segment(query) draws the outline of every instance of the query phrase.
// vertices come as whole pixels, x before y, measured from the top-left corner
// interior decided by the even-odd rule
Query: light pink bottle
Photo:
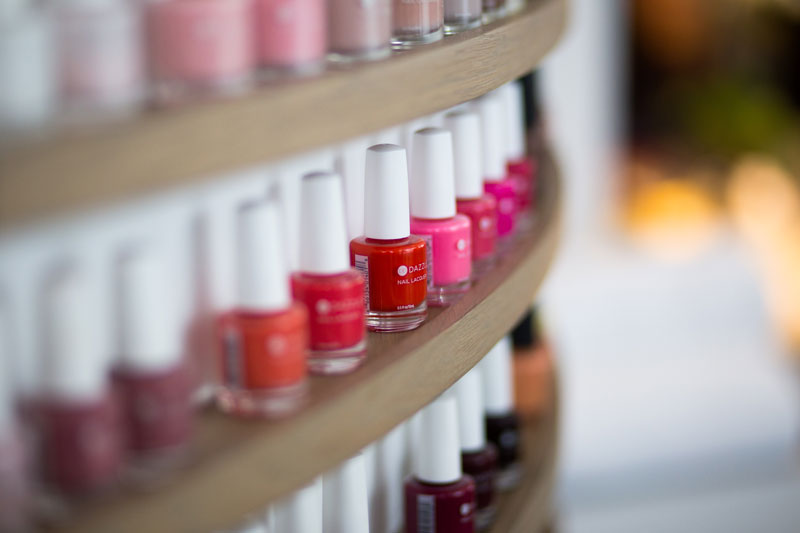
[[[322,67],[327,51],[327,17],[326,0],[256,0],[257,6],[256,22],[259,60],[260,64],[270,70],[300,74],[316,73]]]
[[[497,234],[500,241],[501,249],[509,243],[515,229],[518,207],[514,181],[507,174],[504,143],[504,130],[505,112],[502,97],[493,91],[476,101],[481,121],[482,161],[485,192],[495,197],[497,204]]]
[[[411,167],[410,195],[411,201],[411,233],[426,240],[428,252],[428,305],[449,305],[469,289],[471,273],[471,223],[468,217],[456,213],[452,137],[450,131],[440,128],[425,128],[414,133]]]
[[[253,6],[252,0],[157,0],[149,5],[147,14],[149,55],[151,71],[154,78],[156,100],[163,102],[173,102],[189,95],[240,92],[250,81],[255,62],[252,26]]]

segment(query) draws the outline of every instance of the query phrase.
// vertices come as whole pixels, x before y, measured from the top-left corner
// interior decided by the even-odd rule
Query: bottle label
[[[421,494],[417,496],[417,533],[436,533],[435,506],[435,497],[432,495],[427,495]]]
[[[364,299],[365,307],[369,309],[370,300],[369,289],[370,285],[369,272],[369,261],[367,256],[355,254],[354,257],[354,267],[363,277],[365,281],[364,288]]]

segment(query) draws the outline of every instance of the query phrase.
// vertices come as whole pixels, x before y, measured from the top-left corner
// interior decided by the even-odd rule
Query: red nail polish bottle
[[[84,279],[75,271],[65,271],[47,287],[44,300],[45,327],[42,390],[38,413],[41,436],[43,471],[47,483],[66,496],[78,496],[99,491],[117,480],[123,461],[123,438],[117,401],[109,386],[107,378],[107,361],[102,352],[95,329],[97,322]]]
[[[447,115],[445,121],[446,127],[452,132],[454,161],[456,199],[457,211],[470,218],[472,231],[472,245],[473,277],[479,277],[489,271],[496,261],[497,219],[496,202],[494,197],[484,192],[481,157],[480,120],[478,114],[467,110],[461,110]]]
[[[405,503],[406,533],[423,533],[433,531],[453,533],[473,533],[475,529],[475,482],[470,476],[462,474],[459,444],[458,416],[455,396],[448,392],[438,398],[424,408],[420,416],[418,437],[415,447],[414,473],[405,483]]]
[[[462,470],[476,481],[476,525],[479,530],[486,529],[491,523],[495,514],[495,480],[498,456],[497,450],[493,444],[487,443],[483,405],[483,399],[480,369],[476,367],[463,376],[455,386],[458,402]]]
[[[485,192],[493,196],[497,204],[497,232],[501,246],[508,246],[514,232],[518,207],[517,202],[515,185],[507,174],[504,143],[504,133],[505,113],[502,96],[498,93],[492,92],[479,99],[477,105],[481,119],[482,163]]]
[[[182,331],[178,323],[173,301],[164,297],[169,291],[170,282],[162,257],[145,248],[122,257],[118,270],[118,361],[112,377],[120,397],[128,451],[133,457],[132,474],[146,478],[176,464],[183,456],[191,434],[193,415],[191,402],[192,381],[189,369],[182,356]]]
[[[411,184],[411,232],[425,240],[428,253],[427,278],[427,300],[429,305],[447,306],[465,294],[471,285],[471,223],[468,217],[456,213],[453,161],[452,135],[448,130],[440,128],[424,128],[414,133]]]
[[[275,196],[271,195],[266,201],[244,205],[238,215],[238,303],[236,308],[220,319],[221,363],[222,382],[218,396],[218,404],[222,410],[243,415],[259,415],[269,417],[284,416],[299,408],[305,395],[307,371],[305,358],[308,341],[308,322],[305,307],[299,303],[292,303],[281,229],[280,209]]]
[[[364,294],[367,327],[374,331],[391,332],[411,330],[419,326],[427,316],[427,256],[425,240],[410,234],[407,161],[405,149],[388,143],[369,147],[366,158],[365,195],[365,235],[350,242],[351,264],[362,273],[366,282]]]
[[[514,184],[518,207],[518,223],[523,226],[529,226],[532,222],[531,208],[533,201],[535,166],[534,160],[527,153],[526,131],[524,115],[524,98],[522,86],[518,82],[514,81],[503,86],[502,93],[505,101],[506,121],[506,137],[505,151],[508,175]]]
[[[345,225],[341,178],[336,174],[324,172],[306,174],[302,179],[301,192],[302,214],[300,228],[300,272],[292,274],[292,286],[294,298],[305,305],[309,315],[310,341],[308,363],[311,373],[328,374],[337,374],[351,371],[358,367],[366,356],[364,292],[364,279],[360,273],[349,266],[348,243]]]
[[[498,451],[498,468],[497,485],[500,490],[509,490],[515,487],[521,480],[519,420],[513,404],[512,375],[512,361],[511,342],[509,337],[504,337],[490,351],[480,363],[484,394],[484,406],[486,417],[486,436],[488,441],[495,445]]]

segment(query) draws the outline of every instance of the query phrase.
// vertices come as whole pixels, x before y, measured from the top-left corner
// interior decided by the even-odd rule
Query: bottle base
[[[497,259],[495,255],[493,255],[480,259],[474,260],[472,266],[472,277],[473,281],[480,279],[489,273],[497,263]]]
[[[392,37],[392,48],[401,50],[413,48],[420,45],[430,44],[431,43],[442,39],[444,35],[443,27],[437,30],[423,35],[415,34],[396,35]]]
[[[366,315],[366,323],[367,327],[370,331],[381,332],[400,332],[412,330],[420,326],[425,320],[427,316],[427,302],[424,302],[419,305],[411,309],[399,311],[377,311],[367,310]]]
[[[482,23],[482,18],[479,14],[476,18],[466,18],[459,20],[445,21],[444,28],[444,35],[451,35],[479,27]]]
[[[354,371],[363,363],[366,358],[366,339],[364,339],[354,346],[339,350],[320,351],[310,350],[307,359],[309,372],[316,375],[332,375],[345,374]]]
[[[477,509],[475,513],[475,526],[476,530],[480,531],[487,530],[491,525],[494,520],[496,513],[496,508],[493,504],[489,506],[481,509]]]
[[[341,65],[345,65],[354,63],[374,61],[384,59],[390,56],[391,52],[391,47],[387,45],[383,47],[374,49],[370,49],[357,52],[337,52],[333,51],[328,54],[328,61],[336,66]]]
[[[471,286],[471,280],[468,279],[463,281],[444,286],[439,286],[429,287],[427,293],[427,302],[429,306],[441,307],[450,305],[462,297],[468,291]]]
[[[504,18],[507,14],[505,7],[497,7],[493,9],[488,9],[484,8],[483,17],[483,24],[488,24],[498,20]]]
[[[510,491],[517,487],[521,480],[522,476],[522,466],[518,463],[514,463],[499,471],[496,476],[496,485],[499,491]]]
[[[223,412],[241,416],[271,418],[280,418],[290,415],[302,406],[305,402],[308,384],[304,381],[290,386],[268,389],[234,389],[222,386],[217,392],[217,405]]]

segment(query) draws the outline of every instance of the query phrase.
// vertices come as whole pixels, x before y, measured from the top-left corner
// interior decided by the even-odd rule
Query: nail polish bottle
[[[267,519],[269,530],[278,533],[284,532],[299,533],[323,533],[323,493],[322,478],[317,478],[312,483],[277,501],[270,506]]]
[[[24,436],[16,415],[17,408],[14,388],[12,380],[10,330],[4,315],[0,314],[0,532],[31,531],[30,514],[32,510],[29,459]]]
[[[295,300],[305,305],[309,318],[310,342],[307,360],[310,372],[321,374],[338,374],[352,371],[360,365],[366,356],[366,339],[364,297],[364,277],[349,265],[348,242],[345,227],[341,180],[337,174],[326,172],[316,172],[303,175],[301,187],[300,271],[292,275],[292,289]]]
[[[255,64],[255,52],[252,22],[254,7],[252,0],[155,0],[147,5],[149,60],[154,86],[154,95],[158,103],[173,104],[183,99],[199,96],[239,93],[249,85]]]
[[[506,8],[506,0],[482,0],[483,8],[483,23],[486,24],[493,22],[507,15]]]
[[[60,101],[66,120],[83,120],[106,116],[120,117],[130,114],[142,104],[144,95],[144,56],[141,14],[137,3],[120,0],[56,0],[55,9],[58,59],[60,74]]]
[[[56,72],[54,34],[50,11],[34,5],[31,0],[6,0],[0,4],[0,98],[0,134],[24,132],[37,129],[45,125],[54,114],[56,100]]]
[[[190,370],[182,357],[182,334],[173,301],[165,297],[170,291],[170,282],[161,256],[145,247],[121,258],[118,267],[117,311],[118,315],[118,357],[113,379],[120,398],[128,451],[133,460],[131,474],[143,482],[163,469],[175,466],[182,459],[191,435],[193,416],[191,398],[193,387]]]
[[[305,306],[291,301],[289,279],[284,261],[285,249],[283,244],[280,208],[274,195],[270,194],[266,200],[244,205],[239,211],[237,232],[238,282],[238,300],[236,308],[220,319],[220,339],[222,344],[221,379],[222,385],[218,394],[218,404],[223,411],[244,415],[259,415],[267,417],[280,417],[291,413],[301,405],[307,386],[306,352],[308,341],[308,321]]]
[[[527,147],[525,121],[523,105],[523,88],[517,81],[504,85],[501,91],[505,101],[506,119],[506,135],[505,152],[508,174],[514,185],[517,199],[518,219],[520,226],[529,227],[532,222],[531,208],[533,200],[535,169],[535,162],[527,153]]]
[[[475,522],[478,530],[484,530],[491,524],[495,515],[495,477],[497,473],[498,452],[494,445],[486,442],[486,429],[484,415],[482,387],[480,369],[475,367],[464,375],[454,386],[458,401],[459,424],[462,470],[474,479],[476,487],[476,503]]]
[[[446,35],[450,35],[480,26],[482,22],[482,0],[444,0],[444,31]]]
[[[393,31],[392,44],[395,48],[402,49],[430,43],[439,40],[443,37],[444,19],[444,9],[443,0],[393,0]]]
[[[516,192],[514,184],[507,174],[504,143],[504,129],[505,113],[501,97],[498,93],[492,92],[480,98],[477,102],[477,106],[481,119],[482,163],[485,192],[493,196],[497,204],[497,232],[501,246],[508,247],[515,228],[515,221],[517,213],[517,205]]]
[[[484,192],[481,157],[480,120],[476,113],[466,110],[462,110],[446,115],[446,127],[451,131],[453,138],[453,147],[457,211],[471,219],[472,245],[473,277],[477,278],[489,271],[496,262],[497,218],[497,209],[494,197]]]
[[[413,139],[413,152],[410,187],[411,233],[425,240],[427,253],[427,305],[438,306],[449,305],[467,292],[471,284],[471,224],[469,218],[456,212],[452,137],[449,131],[441,128],[426,128],[415,132]]]
[[[520,449],[519,418],[513,406],[511,344],[509,337],[503,337],[490,351],[480,363],[484,394],[484,406],[486,417],[486,439],[495,445],[498,451],[498,460],[499,472],[497,478],[497,485],[500,490],[509,490],[517,485],[521,477],[521,466],[519,462]]]
[[[381,59],[387,57],[391,51],[392,19],[391,0],[373,0],[366,2],[362,0],[329,0],[329,13],[328,36],[329,59],[338,62]]]
[[[410,234],[407,163],[405,150],[399,146],[388,144],[371,146],[366,152],[364,236],[352,240],[350,244],[351,263],[365,278],[365,299],[367,328],[374,331],[389,332],[406,331],[418,327],[427,317],[427,256],[425,240]]]
[[[323,532],[328,533],[370,533],[365,457],[360,453],[343,462],[339,467],[323,475]]]
[[[476,489],[474,480],[468,475],[462,474],[460,454],[457,403],[454,395],[447,392],[423,409],[420,419],[419,439],[415,444],[414,474],[405,483],[405,501],[406,533],[421,533],[435,531],[454,533],[473,533],[475,529],[475,513]]]
[[[327,21],[326,0],[256,0],[256,19],[259,64],[270,72],[304,75],[316,73],[321,70],[327,51]]]
[[[534,306],[523,318],[512,332],[514,355],[513,359],[515,404],[518,413],[523,417],[534,420],[543,417],[549,411],[552,395],[553,363],[553,356],[551,346],[544,336],[539,319],[538,307]]]
[[[42,465],[45,482],[64,496],[75,497],[99,492],[117,480],[122,467],[124,443],[118,403],[107,380],[107,361],[100,346],[96,328],[97,311],[92,304],[84,276],[76,270],[64,270],[46,286],[43,300],[44,322],[44,347],[40,398],[38,404],[37,415],[41,438]]]

